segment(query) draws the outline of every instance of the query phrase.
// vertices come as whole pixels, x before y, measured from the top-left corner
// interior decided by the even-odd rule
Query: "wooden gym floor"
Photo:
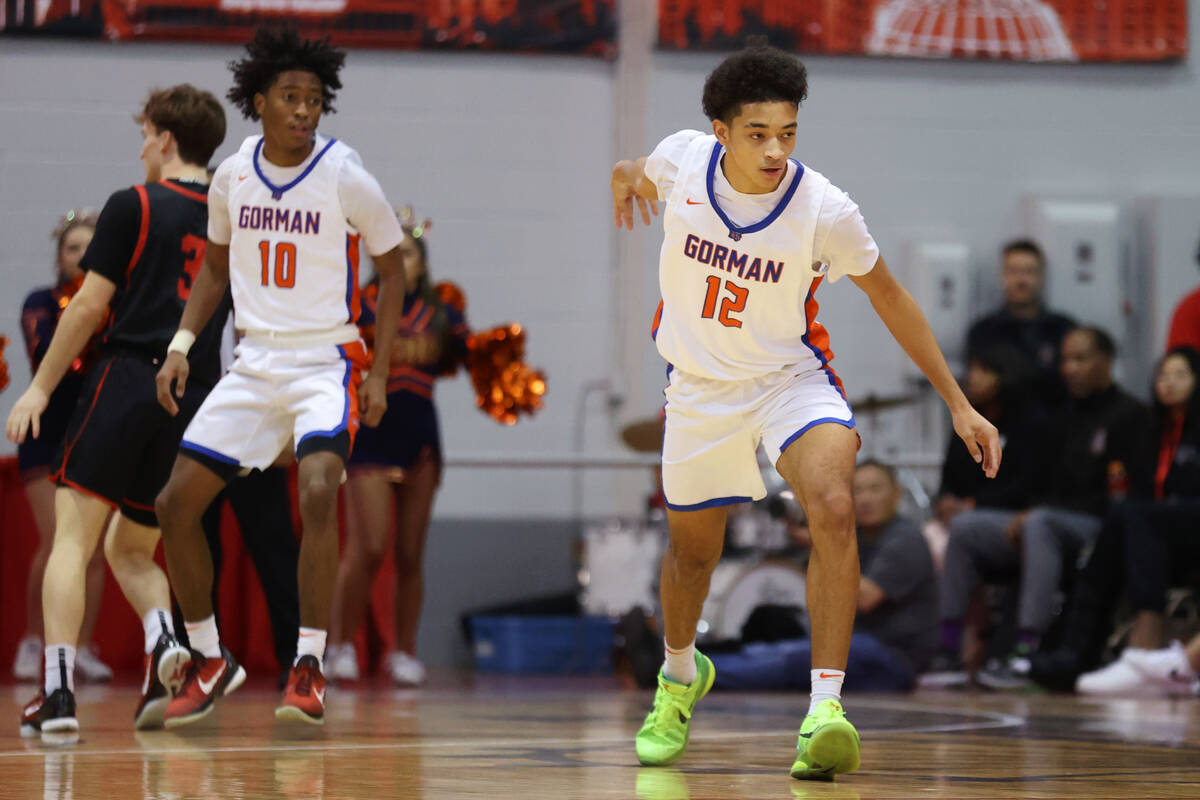
[[[65,745],[18,737],[19,706],[33,695],[28,686],[0,688],[0,797],[45,800],[271,799],[396,798],[407,800],[451,798],[649,798],[657,800],[716,798],[1200,798],[1200,700],[1098,701],[1061,696],[952,693],[847,697],[847,707],[863,738],[863,769],[832,784],[801,783],[787,777],[797,727],[808,702],[805,695],[712,694],[698,706],[689,751],[674,768],[646,769],[637,766],[631,743],[651,696],[648,692],[625,689],[611,679],[448,677],[423,690],[331,689],[326,727],[276,724],[272,712],[278,693],[264,686],[243,689],[222,703],[210,718],[177,732],[134,733],[130,725],[138,689],[84,687],[80,693],[81,738]]]

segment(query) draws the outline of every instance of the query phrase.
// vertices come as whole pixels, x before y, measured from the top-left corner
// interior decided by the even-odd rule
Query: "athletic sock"
[[[293,666],[298,664],[301,657],[310,655],[317,659],[319,669],[323,669],[323,661],[326,645],[327,631],[313,628],[299,627],[296,655]]]
[[[665,658],[663,668],[663,675],[668,679],[674,682],[690,685],[697,678],[697,671],[695,663],[695,644],[694,640],[681,649],[675,649],[669,646],[664,639]]]
[[[809,713],[811,714],[819,702],[830,699],[840,701],[842,686],[845,676],[845,671],[836,669],[811,669],[811,691]]]
[[[145,653],[149,654],[153,652],[161,635],[165,632],[174,636],[174,631],[170,613],[166,608],[153,608],[142,618],[145,637]]]
[[[69,645],[52,645],[45,648],[44,653],[44,693],[47,698],[56,690],[64,687],[74,693],[74,684],[73,675],[76,653],[76,648]]]
[[[185,622],[185,626],[192,649],[200,653],[206,658],[216,658],[221,657],[220,641],[214,614],[199,622]]]

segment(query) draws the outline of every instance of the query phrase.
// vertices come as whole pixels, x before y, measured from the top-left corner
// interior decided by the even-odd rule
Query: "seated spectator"
[[[1003,446],[1003,460],[995,479],[987,479],[959,437],[951,437],[944,460],[940,488],[935,507],[936,519],[926,527],[938,526],[945,532],[941,538],[948,540],[948,527],[952,519],[963,511],[979,508],[1023,510],[1031,505],[1035,489],[1045,483],[1047,462],[1045,447],[1048,430],[1048,419],[1028,402],[1028,367],[1023,358],[1011,347],[1000,345],[978,350],[969,360],[964,391],[973,406],[998,428]],[[936,567],[941,572],[945,548],[945,544],[934,554]]]
[[[1053,409],[1065,399],[1066,391],[1058,370],[1060,352],[1063,338],[1077,324],[1067,316],[1048,310],[1042,301],[1046,278],[1046,261],[1041,249],[1033,240],[1021,239],[1007,243],[1002,250],[1002,279],[1004,303],[1001,308],[975,322],[969,330],[967,340],[967,358],[980,351],[1000,345],[1013,348],[1025,357],[1030,372],[1034,401],[1048,409]]]
[[[929,551],[916,523],[897,515],[902,494],[893,469],[878,462],[866,460],[856,468],[853,485],[861,574],[857,603],[858,613],[846,670],[848,689],[860,691],[899,691],[913,688],[917,672],[925,667],[937,646],[937,585]],[[809,690],[811,642],[805,638],[745,645],[738,652],[713,654],[717,688],[765,690]]]
[[[1111,495],[1124,495],[1127,469],[1136,457],[1139,435],[1145,426],[1146,411],[1142,404],[1114,384],[1111,370],[1116,347],[1108,334],[1098,328],[1082,327],[1072,330],[1063,341],[1061,371],[1070,396],[1048,442],[1050,476],[1036,505],[1027,511],[976,507],[953,518],[942,583],[942,633],[937,676],[922,682],[947,685],[968,680],[961,660],[964,624],[973,591],[982,580],[993,582],[1019,579],[1018,642],[1005,667],[978,675],[979,681],[993,688],[1013,688],[1029,684],[1027,674],[1012,673],[1013,660],[1028,657],[1052,622],[1055,594],[1060,586],[1064,565],[1072,564],[1096,542]]]
[[[1181,668],[1189,686],[1193,676],[1182,663],[1181,647],[1162,650],[1167,589],[1179,583],[1192,581],[1200,597],[1200,464],[1200,392],[1196,391],[1200,371],[1200,352],[1188,347],[1176,347],[1159,362],[1155,378],[1154,426],[1147,442],[1147,457],[1135,475],[1134,498],[1114,510],[1113,534],[1121,537],[1124,546],[1112,548],[1119,565],[1109,570],[1119,582],[1123,577],[1135,616],[1127,647],[1115,663],[1080,676],[1075,688],[1084,694],[1117,695],[1136,693],[1150,686],[1161,688],[1168,684],[1161,681],[1145,683],[1146,672],[1168,677],[1170,665]],[[1115,593],[1112,584],[1098,589]]]

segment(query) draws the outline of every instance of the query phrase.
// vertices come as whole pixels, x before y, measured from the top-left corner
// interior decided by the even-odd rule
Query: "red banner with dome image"
[[[1075,62],[1152,62],[1182,59],[1188,53],[1186,0],[924,0],[659,0],[659,48],[667,50],[727,50],[739,48],[750,35],[765,35],[773,45],[801,53],[929,58]]]

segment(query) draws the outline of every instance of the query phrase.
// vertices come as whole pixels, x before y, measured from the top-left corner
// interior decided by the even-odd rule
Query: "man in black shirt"
[[[1009,668],[1032,652],[1052,621],[1053,601],[1064,568],[1095,543],[1110,501],[1122,498],[1128,487],[1127,471],[1137,458],[1148,419],[1146,407],[1114,384],[1112,373],[1115,345],[1109,334],[1095,327],[1078,327],[1063,339],[1061,373],[1070,396],[1057,421],[1046,452],[1054,455],[1046,484],[1035,491],[1035,507],[1026,511],[981,508],[960,514],[952,520],[942,585],[942,632],[943,662],[955,659],[961,647],[963,622],[974,586],[982,579],[1020,577],[1017,651],[1007,667],[979,675],[980,682],[995,688],[1015,688],[1028,683],[1022,663],[1015,673]],[[948,683],[952,673],[966,678],[959,670],[945,669],[938,682]]]
[[[1032,374],[1031,387],[1035,399],[1047,408],[1053,408],[1065,398],[1065,388],[1058,373],[1059,354],[1063,337],[1076,325],[1069,317],[1048,310],[1043,303],[1046,274],[1045,256],[1039,246],[1029,239],[1011,241],[1002,249],[1002,276],[1004,304],[1000,309],[976,321],[970,328],[967,339],[967,357],[987,349],[1002,346],[1012,347],[1025,356]]]
[[[155,377],[205,254],[207,219],[207,162],[225,137],[225,114],[215,96],[186,84],[151,93],[140,116],[146,183],[114,193],[105,205],[81,265],[87,275],[64,314],[29,389],[14,406],[7,423],[7,436],[16,443],[38,434],[48,398],[97,327],[107,320],[98,360],[89,373],[57,460],[56,531],[43,585],[46,650],[43,692],[24,709],[23,734],[77,732],[73,687],[73,662],[84,602],[83,575],[112,509],[119,512],[104,544],[107,559],[127,599],[144,621],[146,651],[144,693],[134,718],[136,728],[158,727],[187,652],[173,637],[167,577],[152,559],[160,536],[153,502],[169,473],[184,427],[219,376],[219,336],[229,307],[214,317],[193,348],[194,371],[180,406],[187,411],[173,418],[157,403]]]

